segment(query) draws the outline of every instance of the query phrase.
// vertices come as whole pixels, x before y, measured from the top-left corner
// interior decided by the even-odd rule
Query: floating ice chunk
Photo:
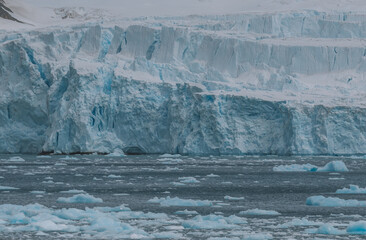
[[[64,193],[69,194],[74,194],[85,193],[85,191],[84,190],[70,189],[72,190],[60,191],[60,193],[66,194]]]
[[[148,200],[148,202],[153,203],[160,203],[161,206],[183,206],[188,207],[193,206],[191,207],[207,206],[211,206],[213,205],[211,201],[207,200],[199,200],[185,199],[181,199],[177,197],[171,198],[169,196],[165,198],[158,198],[156,197],[152,199]]]
[[[16,190],[20,188],[18,188],[8,186],[0,186],[0,190]]]
[[[121,178],[121,176],[112,174],[111,174],[106,177],[110,178]]]
[[[175,164],[183,162],[183,160],[179,158],[159,158],[161,159],[157,159],[157,161],[162,162],[164,164]]]
[[[249,210],[243,211],[242,211],[238,214],[245,215],[251,215],[268,216],[273,216],[282,215],[279,212],[271,210],[252,209]]]
[[[319,195],[321,196],[314,196],[307,198],[306,203],[308,205],[313,206],[332,207],[365,207],[366,205],[366,201],[352,200],[354,199],[346,200],[334,197],[326,197]]]
[[[57,200],[57,202],[62,203],[101,203],[104,201],[100,198],[97,198],[91,195],[87,194],[78,194],[68,198],[63,197],[59,197]]]
[[[112,153],[105,155],[108,157],[124,157],[125,155],[126,154],[122,151],[124,150],[119,149],[115,149]]]
[[[333,161],[328,163],[323,167],[321,167],[317,169],[317,172],[347,172],[349,171],[344,162],[342,161]]]
[[[327,224],[325,224],[321,226],[314,232],[317,234],[334,235],[341,235],[345,234],[345,231],[340,230],[336,228],[331,225]]]
[[[32,191],[29,193],[34,194],[45,194],[45,191]]]
[[[340,189],[337,190],[336,193],[341,194],[366,194],[366,188],[360,188],[359,186],[355,185],[350,185],[350,188],[346,188]]]
[[[210,237],[206,240],[240,240],[240,238],[236,237]]]
[[[323,167],[318,167],[314,165],[310,164],[306,164],[300,165],[301,164],[281,165],[273,167],[273,171],[280,172],[347,172],[349,171],[344,162],[340,161],[333,161],[328,163]]]
[[[225,216],[210,214],[212,215],[203,216],[199,215],[191,219],[192,220],[184,221],[182,224],[184,228],[191,229],[229,229],[238,228],[240,224],[246,224],[247,222],[245,219],[232,215],[228,217],[223,217]]]
[[[71,157],[67,155],[64,157],[59,159],[62,160],[79,160],[79,158],[75,157]]]
[[[304,165],[296,164],[293,164],[289,165],[281,165],[273,167],[273,171],[280,172],[303,172],[312,171],[316,171],[317,167],[317,166],[310,164],[302,164]]]
[[[174,232],[160,232],[158,233],[154,233],[153,236],[158,239],[182,239],[182,234]]]
[[[54,222],[50,220],[43,220],[45,221],[40,221],[32,223],[29,227],[30,229],[34,229],[35,231],[54,232],[77,232],[79,228],[74,226],[70,226],[65,224],[57,224]]]
[[[46,159],[48,159],[52,157],[48,155],[47,155],[38,155],[37,158]]]
[[[182,156],[179,154],[162,154],[164,155],[160,155],[160,157],[165,158],[178,158]]]
[[[177,186],[185,186],[186,184],[179,182],[171,182],[172,185]]]
[[[120,205],[122,206],[112,207],[97,207],[93,208],[95,209],[102,212],[121,212],[130,211],[132,210],[124,205]]]
[[[24,206],[16,205],[6,204],[0,206],[0,231],[23,232],[34,231],[41,232],[75,232],[84,234],[95,239],[112,239],[119,238],[128,239],[139,239],[148,237],[147,233],[143,231],[122,222],[123,215],[118,214],[127,214],[131,216],[130,219],[135,218],[135,215],[139,216],[143,216],[147,219],[156,219],[155,214],[126,211],[125,206],[87,209],[84,210],[72,208],[68,209],[59,209],[57,210],[37,204],[32,204]],[[68,238],[74,238],[76,237],[68,234]]]
[[[8,161],[13,162],[22,162],[26,161],[22,158],[18,156],[13,156],[15,157],[11,157]]]
[[[54,210],[56,211],[52,214],[62,219],[69,220],[80,220],[89,216],[90,215],[86,213],[86,211],[74,208],[70,208],[68,209],[62,208],[64,209]]]
[[[224,199],[227,200],[235,201],[239,200],[243,200],[246,198],[242,197],[237,197],[225,196]]]
[[[196,179],[197,178],[191,177],[179,177],[180,182],[183,183],[199,183],[201,182]]]
[[[348,226],[346,231],[348,232],[346,233],[355,234],[366,234],[366,221],[357,221],[359,222],[352,223]]]
[[[258,233],[254,234],[251,234],[244,236],[243,240],[269,240],[273,238],[271,234],[265,233]]]
[[[305,218],[299,219],[300,218],[296,218],[294,219],[293,219],[289,222],[282,224],[277,227],[282,228],[287,228],[295,226],[314,226],[320,225],[324,224],[321,222],[317,222],[311,221]]]
[[[208,177],[220,177],[220,176],[212,173],[208,175],[206,176]]]
[[[54,164],[56,166],[68,166],[66,165],[68,164],[59,162]]]
[[[176,211],[175,214],[180,215],[196,215],[199,213],[196,211],[190,211],[186,209],[183,211]]]
[[[94,218],[91,222],[90,226],[82,227],[82,230],[88,232],[92,231],[93,232],[101,232],[118,233],[127,231],[131,231],[131,233],[134,229],[134,228],[128,224],[121,223],[118,219],[115,219],[109,216],[105,216],[101,215],[103,216],[98,216]]]

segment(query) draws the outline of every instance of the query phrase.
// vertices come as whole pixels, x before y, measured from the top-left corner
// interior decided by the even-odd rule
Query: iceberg
[[[189,229],[232,229],[239,228],[241,224],[246,224],[247,222],[245,219],[232,215],[228,217],[224,217],[219,215],[210,214],[212,215],[203,216],[199,215],[195,217],[190,220],[184,221],[182,224],[184,228]]]
[[[57,200],[58,203],[101,203],[104,201],[100,198],[97,198],[93,196],[86,193],[84,194],[78,194],[71,197],[66,198],[64,197],[59,197]]]
[[[338,189],[336,192],[338,194],[366,194],[366,188],[360,188],[359,186],[355,185],[351,185],[353,184],[349,185],[349,188]]]
[[[347,167],[344,162],[337,160],[339,161],[333,161],[328,163],[323,167],[318,167],[314,165],[310,164],[301,164],[281,165],[273,167],[273,171],[280,172],[347,172],[349,171]]]
[[[253,209],[249,209],[251,210],[242,211],[238,214],[243,215],[261,216],[275,216],[282,215],[278,212],[273,210],[269,210]]]
[[[366,207],[366,201],[362,201],[351,199],[346,200],[334,197],[325,197],[320,195],[318,196],[314,196],[307,198],[306,203],[307,205],[312,206],[331,207]]]
[[[352,223],[347,227],[347,233],[354,234],[361,234],[366,235],[366,221],[360,221]]]
[[[168,196],[169,197],[163,198],[158,198],[156,197],[147,201],[150,203],[158,203],[162,206],[168,207],[173,206],[195,207],[212,206],[213,204],[211,201],[207,200],[199,200],[185,199],[181,199],[177,197],[172,198]]]

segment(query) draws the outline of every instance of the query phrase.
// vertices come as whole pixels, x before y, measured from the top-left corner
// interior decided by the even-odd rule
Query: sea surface
[[[0,239],[110,239],[131,238],[140,239],[143,235],[148,239],[159,238],[194,239],[363,239],[363,235],[328,235],[312,233],[325,223],[344,231],[350,223],[366,220],[366,207],[328,207],[306,206],[306,199],[311,196],[322,195],[326,197],[336,197],[344,199],[366,200],[366,194],[335,194],[336,190],[353,184],[366,188],[366,159],[362,157],[336,157],[330,156],[304,157],[256,156],[168,156],[150,155],[115,157],[94,155],[50,156],[16,155],[0,155],[0,185],[16,188],[11,190],[0,190],[0,208],[5,204],[19,205],[23,206],[36,203],[45,206],[51,212],[61,209],[75,208],[84,210],[99,207],[112,207],[124,205],[131,209],[131,213],[122,218],[115,215],[111,216],[121,222],[141,231],[137,233],[115,232],[102,228],[98,231],[90,230],[46,230],[25,227],[38,220],[26,214],[28,221],[11,222],[8,217],[15,213],[0,213]],[[321,166],[335,160],[344,161],[350,172],[275,172],[272,168],[279,165],[300,164],[310,164]],[[103,203],[61,203],[57,201],[59,197],[70,197],[76,194],[60,193],[72,189],[82,190],[95,197],[103,199]],[[199,200],[207,200],[213,204],[209,206],[166,206],[148,201],[154,197],[165,198],[173,198]],[[239,212],[251,209],[257,209],[277,211],[280,215],[271,216],[243,215]],[[92,225],[92,220],[66,220],[66,226]],[[223,216],[224,220],[200,221],[196,216],[210,215]],[[225,218],[233,215],[242,218],[247,223],[229,223]],[[190,215],[180,215],[175,212],[186,210],[198,212]],[[316,222],[312,225],[288,224],[299,221]],[[187,222],[201,221],[203,226],[187,226]],[[161,216],[151,217],[148,213],[157,213]]]

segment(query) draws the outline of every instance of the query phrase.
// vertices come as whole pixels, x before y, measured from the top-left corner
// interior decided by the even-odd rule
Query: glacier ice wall
[[[347,13],[324,13],[309,11],[300,13],[250,14],[219,16],[202,16],[138,19],[79,25],[65,28],[55,27],[22,32],[0,32],[0,153],[33,153],[48,152],[65,153],[88,152],[111,152],[118,147],[129,153],[237,154],[366,154],[366,109],[365,105],[366,37],[366,15]]]

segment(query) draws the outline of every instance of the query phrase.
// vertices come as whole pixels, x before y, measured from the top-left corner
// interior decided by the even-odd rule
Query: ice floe
[[[349,171],[347,167],[343,161],[334,161],[327,163],[324,167],[320,167],[310,164],[301,164],[281,165],[273,167],[273,171],[280,172],[347,172]]]
[[[338,189],[336,192],[336,193],[341,194],[366,194],[366,188],[360,188],[360,187],[356,185],[352,185],[352,183],[349,188]]]
[[[314,206],[331,207],[366,207],[366,201],[362,201],[351,199],[348,200],[342,199],[335,197],[325,197],[320,195],[318,196],[307,197],[306,204],[310,206]]]
[[[249,209],[251,210],[242,211],[238,214],[243,215],[251,215],[268,216],[273,216],[282,215],[278,212],[273,210],[269,210],[253,209]]]
[[[59,197],[57,200],[57,202],[62,203],[101,203],[104,201],[100,198],[97,198],[91,195],[87,194],[78,194],[71,197]]]
[[[149,203],[158,203],[162,206],[167,206],[165,207],[173,206],[177,206],[194,207],[207,206],[211,206],[213,205],[212,201],[206,200],[199,200],[185,199],[181,199],[177,197],[172,198],[168,196],[169,197],[163,198],[159,198],[155,197],[152,199],[148,200]]]
[[[190,220],[184,221],[182,224],[184,228],[191,229],[229,229],[238,228],[240,224],[245,224],[248,222],[243,218],[241,218],[234,215],[232,215],[228,217],[223,217],[225,216],[210,214],[212,215],[203,216],[199,215],[195,217]]]

